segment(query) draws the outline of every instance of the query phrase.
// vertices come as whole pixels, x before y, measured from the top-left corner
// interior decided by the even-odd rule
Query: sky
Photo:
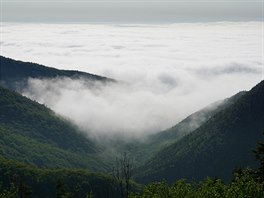
[[[23,22],[72,23],[107,23],[164,23],[187,22],[201,22],[224,21],[261,21],[262,19],[263,1],[259,0],[164,0],[145,0],[141,1],[137,0],[134,1],[130,0],[85,0],[46,0],[1,0],[1,21],[10,22]]]
[[[1,55],[20,60],[33,62],[62,69],[71,69],[84,71],[116,79],[122,83],[106,85],[96,84],[91,88],[85,80],[57,79],[49,80],[29,79],[29,88],[23,91],[24,95],[45,104],[59,114],[71,120],[89,135],[96,136],[114,134],[136,137],[157,132],[169,128],[190,114],[214,102],[231,96],[242,90],[249,90],[263,79],[263,22],[212,22],[206,23],[145,24],[55,24],[21,23],[4,23],[1,27]]]

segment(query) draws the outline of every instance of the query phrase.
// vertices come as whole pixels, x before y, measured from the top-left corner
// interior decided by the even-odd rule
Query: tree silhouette
[[[127,198],[130,192],[130,182],[132,174],[132,161],[127,154],[127,153],[124,152],[121,156],[121,157],[116,159],[116,163],[115,166],[112,171],[112,175],[117,183],[119,188],[119,192],[120,192],[122,197]]]
[[[260,166],[257,171],[257,175],[258,179],[262,182],[264,182],[264,142],[258,143],[259,145],[259,147],[255,150],[253,151],[255,154],[257,160],[259,160],[260,164]],[[263,134],[264,136],[264,133]]]

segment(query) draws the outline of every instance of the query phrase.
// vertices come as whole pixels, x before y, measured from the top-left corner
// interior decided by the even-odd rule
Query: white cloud
[[[57,112],[70,118],[82,128],[93,134],[118,133],[128,133],[136,136],[143,133],[152,133],[171,126],[189,114],[216,100],[231,96],[241,90],[247,90],[263,79],[262,23],[258,22],[248,22],[246,23],[210,23],[151,25],[108,25],[66,24],[4,24],[1,28],[1,55],[21,60],[35,62],[58,68],[80,70],[110,77],[127,82],[126,84],[106,86],[97,85],[97,89],[88,89],[84,81],[73,81],[69,79],[58,79],[51,81],[41,81],[34,79],[29,80],[32,92],[24,93],[31,97],[45,103]]]

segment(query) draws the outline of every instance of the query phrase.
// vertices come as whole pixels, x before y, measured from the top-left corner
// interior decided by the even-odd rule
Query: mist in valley
[[[41,24],[37,29],[35,24],[5,24],[5,30],[2,43],[4,56],[38,63],[53,67],[83,71],[116,79],[116,83],[108,83],[92,82],[82,78],[78,79],[63,78],[47,79],[28,79],[28,87],[23,90],[23,95],[46,105],[59,114],[70,120],[89,136],[94,138],[117,137],[126,137],[140,139],[168,128],[176,124],[190,114],[214,102],[231,96],[240,91],[249,89],[263,78],[261,65],[263,61],[261,51],[261,22],[224,22],[220,23],[167,24],[161,25],[119,25],[55,24]]]

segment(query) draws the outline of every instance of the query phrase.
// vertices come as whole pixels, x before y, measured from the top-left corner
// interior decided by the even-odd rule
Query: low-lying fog
[[[112,83],[105,85],[98,83],[88,86],[86,79],[74,80],[67,78],[49,80],[29,79],[29,88],[24,91],[24,95],[45,104],[56,112],[70,119],[90,135],[121,134],[126,136],[139,137],[143,134],[154,133],[172,126],[188,115],[213,102],[230,96],[242,90],[248,90],[263,78],[263,49],[262,22],[230,23],[220,23],[173,24],[155,25],[139,25],[61,24],[3,24],[1,29],[2,39],[2,47],[1,54],[15,59],[34,62],[62,69],[80,70],[116,79],[123,83]]]

